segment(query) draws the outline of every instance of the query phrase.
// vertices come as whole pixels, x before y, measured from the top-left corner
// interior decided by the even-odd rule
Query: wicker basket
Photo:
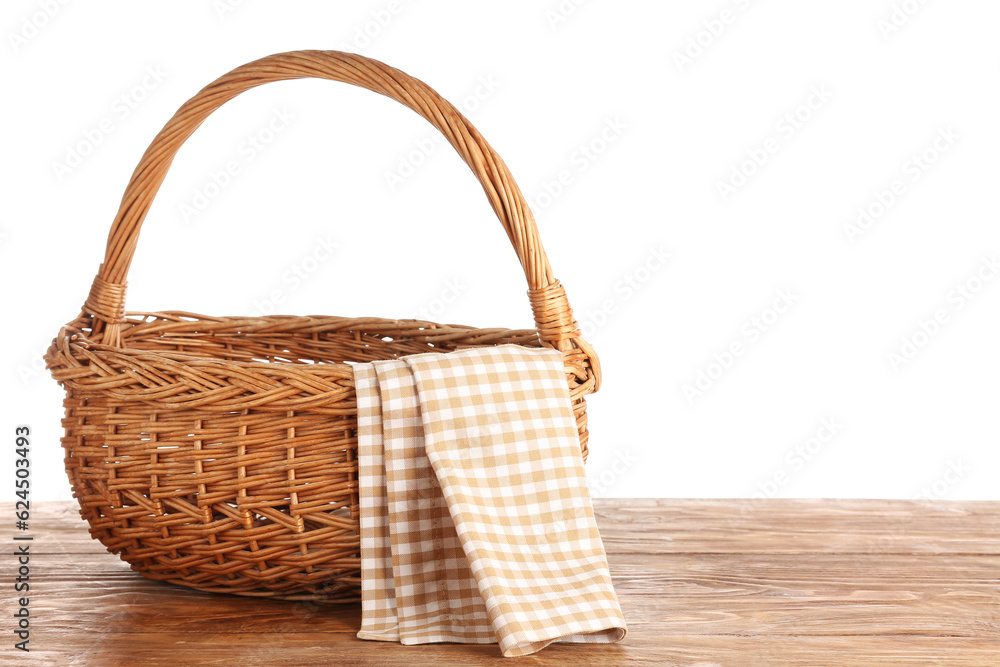
[[[424,83],[382,63],[352,54],[329,51],[303,51],[274,55],[237,68],[205,88],[182,106],[155,138],[131,178],[110,232],[105,256],[79,317],[62,328],[45,356],[52,375],[66,390],[63,446],[67,473],[92,535],[146,577],[208,591],[292,599],[343,601],[358,599],[360,563],[358,525],[356,406],[351,363],[394,358],[412,353],[511,343],[559,349],[563,354],[584,457],[587,443],[585,396],[599,388],[599,359],[580,335],[560,283],[554,279],[530,210],[504,163],[466,118]],[[412,320],[302,316],[213,317],[182,312],[124,312],[126,279],[143,221],[179,147],[214,110],[243,91],[268,82],[308,77],[346,82],[381,93],[413,109],[441,131],[479,179],[524,268],[536,330],[482,329]]]

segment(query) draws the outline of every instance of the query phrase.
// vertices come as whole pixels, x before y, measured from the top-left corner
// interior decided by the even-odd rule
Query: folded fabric
[[[505,657],[533,653],[554,641],[610,642],[622,639],[627,628],[611,583],[605,554],[592,511],[561,354],[554,350],[505,345],[440,353],[430,353],[354,366],[358,407],[358,442],[362,585],[362,625],[359,638],[416,644],[433,642],[498,643]]]

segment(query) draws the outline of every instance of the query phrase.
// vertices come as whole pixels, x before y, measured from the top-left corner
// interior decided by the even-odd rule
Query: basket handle
[[[379,61],[352,54],[334,51],[299,51],[272,55],[238,67],[201,90],[176,112],[154,139],[132,175],[109,234],[105,257],[81,313],[92,321],[92,334],[103,333],[101,343],[121,347],[121,327],[124,323],[126,280],[143,222],[178,149],[213,111],[244,91],[268,82],[302,78],[318,78],[350,83],[390,97],[420,114],[443,134],[478,178],[522,265],[529,288],[528,293],[537,331],[542,343],[564,352],[582,352],[575,360],[597,386],[600,376],[598,362],[591,347],[582,339],[562,286],[554,277],[539,236],[532,213],[506,165],[470,122],[452,105],[424,83]]]

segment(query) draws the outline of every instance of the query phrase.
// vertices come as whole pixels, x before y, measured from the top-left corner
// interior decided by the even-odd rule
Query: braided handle
[[[534,217],[506,165],[476,129],[457,109],[424,83],[381,62],[353,54],[331,51],[298,51],[269,56],[234,69],[200,91],[177,111],[155,138],[134,171],[109,234],[105,257],[83,308],[83,315],[92,319],[94,333],[103,332],[103,343],[121,346],[120,328],[124,320],[126,280],[142,224],[178,149],[213,111],[244,91],[268,82],[301,78],[319,78],[350,83],[390,97],[417,112],[441,132],[478,178],[520,261],[528,283],[528,291],[537,330],[543,343],[562,351],[580,350],[588,361],[592,373],[597,375],[598,363],[589,345],[581,337],[563,289],[554,277],[538,235]]]

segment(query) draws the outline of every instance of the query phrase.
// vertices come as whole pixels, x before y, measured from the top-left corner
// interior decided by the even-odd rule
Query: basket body
[[[129,318],[122,332],[124,347],[104,347],[87,339],[88,332],[71,324],[64,328],[47,355],[55,377],[67,384],[64,446],[68,474],[91,535],[145,576],[208,591],[286,598],[340,601],[357,600],[360,580],[356,446],[356,406],[350,362],[366,362],[420,352],[509,343],[539,347],[537,331],[467,328],[414,321],[306,317],[206,318],[176,312]],[[582,388],[569,374],[582,441],[586,443],[586,416]]]
[[[422,353],[510,343],[554,348],[562,353],[584,457],[587,443],[585,396],[599,388],[599,361],[580,333],[560,282],[553,276],[528,205],[504,163],[467,119],[426,84],[380,62],[335,51],[302,51],[270,56],[237,68],[215,81],[186,102],[155,137],[132,176],[110,231],[104,258],[79,316],[61,329],[46,355],[48,369],[65,390],[65,464],[74,492],[93,536],[147,577],[204,590],[258,596],[335,601],[355,600],[359,597],[360,565],[356,411],[352,364]],[[535,329],[483,329],[410,320],[297,316],[211,317],[182,312],[125,313],[126,279],[144,219],[178,149],[212,111],[245,90],[273,81],[310,77],[350,83],[390,97],[423,116],[444,135],[477,177],[524,270]]]

